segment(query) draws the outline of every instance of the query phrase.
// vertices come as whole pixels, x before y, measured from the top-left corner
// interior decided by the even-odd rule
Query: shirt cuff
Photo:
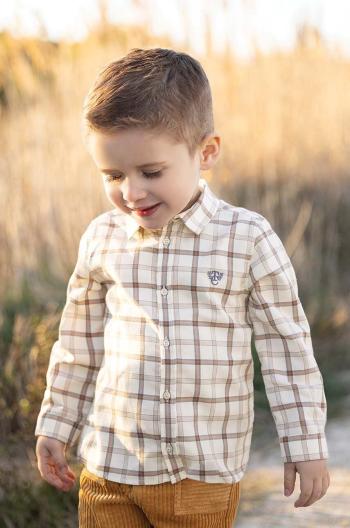
[[[280,438],[280,445],[282,458],[284,462],[295,462],[325,459],[329,458],[327,443],[324,433],[315,433],[308,435],[300,435],[293,437],[284,437]]]
[[[37,421],[34,435],[37,436],[42,435],[57,439],[72,447],[78,440],[82,429],[82,424],[75,421],[67,416],[63,417],[58,415],[56,416],[52,414],[43,417],[39,417]]]

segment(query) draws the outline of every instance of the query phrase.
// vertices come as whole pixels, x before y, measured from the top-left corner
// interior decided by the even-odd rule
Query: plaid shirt
[[[205,179],[200,178],[202,193],[190,208],[178,214],[159,231],[140,236],[142,231],[134,218],[113,209],[93,219],[81,237],[77,262],[68,284],[67,297],[59,328],[59,337],[52,348],[47,374],[47,384],[34,434],[57,438],[72,447],[79,439],[77,455],[92,473],[109,480],[130,484],[156,484],[188,478],[214,483],[232,483],[241,480],[247,466],[254,417],[253,364],[251,352],[251,336],[253,332],[269,404],[277,429],[283,462],[328,458],[325,430],[327,410],[322,378],[313,353],[309,326],[299,299],[294,269],[281,241],[267,220],[257,212],[232,205],[215,196]]]

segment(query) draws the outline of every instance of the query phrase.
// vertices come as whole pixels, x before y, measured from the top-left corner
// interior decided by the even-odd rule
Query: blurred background
[[[350,3],[344,0],[170,0],[163,2],[156,0],[59,0],[19,0],[1,4],[0,15],[0,246],[0,525],[6,528],[77,527],[78,486],[67,494],[56,490],[41,479],[36,462],[34,429],[45,387],[45,376],[51,348],[56,339],[68,281],[75,264],[80,236],[91,219],[110,208],[97,170],[82,143],[80,121],[83,99],[101,66],[124,55],[133,47],[169,47],[192,54],[203,64],[212,86],[216,127],[222,138],[221,158],[212,171],[202,173],[217,194],[230,203],[260,212],[267,218],[284,243],[296,271],[301,300],[311,328],[315,355],[323,376],[328,405],[327,431],[330,454],[331,487],[325,497],[310,507],[297,509],[292,506],[299,493],[299,476],[292,498],[283,497],[283,469],[275,426],[269,410],[254,345],[256,418],[249,466],[244,479],[240,509],[235,527],[242,528],[293,526],[350,526],[347,503],[350,486],[349,438],[350,434],[350,331],[349,326],[350,302],[350,34],[349,29]],[[81,468],[73,449],[68,458],[78,477]]]

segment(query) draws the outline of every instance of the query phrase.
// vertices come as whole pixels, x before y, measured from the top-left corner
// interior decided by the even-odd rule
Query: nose
[[[143,186],[140,182],[133,182],[125,180],[121,183],[120,188],[123,198],[125,202],[131,204],[135,204],[144,199],[147,195],[147,193]]]

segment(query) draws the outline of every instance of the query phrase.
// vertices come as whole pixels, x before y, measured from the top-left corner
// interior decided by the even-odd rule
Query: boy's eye
[[[149,178],[155,177],[161,174],[161,170],[159,170],[157,171],[148,173],[144,172],[144,175],[147,177],[151,177]]]
[[[162,171],[160,170],[158,171],[146,173],[147,172],[142,173],[148,178],[152,178],[155,177],[160,176]],[[113,181],[119,181],[121,180],[121,176],[115,175],[108,175],[106,178],[107,183],[108,182]]]

